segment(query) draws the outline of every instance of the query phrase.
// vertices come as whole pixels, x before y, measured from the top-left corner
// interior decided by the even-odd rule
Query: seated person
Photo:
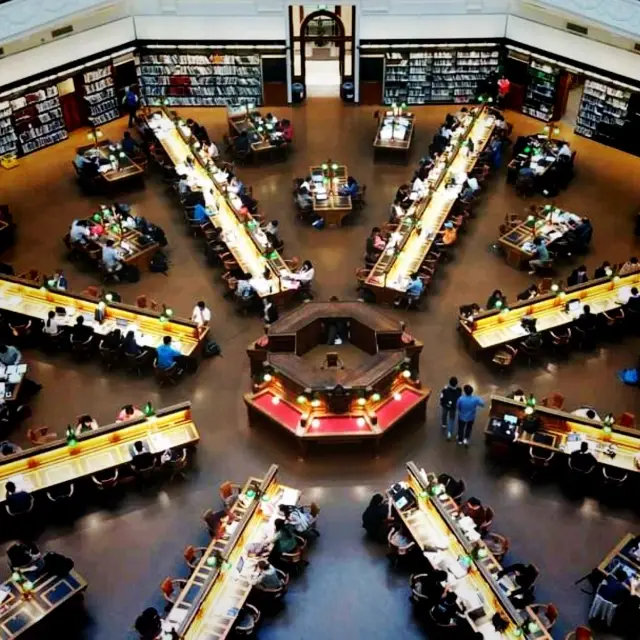
[[[257,212],[258,208],[258,201],[251,196],[245,192],[246,193],[239,193],[238,196],[242,204],[242,207],[245,207],[249,213],[253,215]]]
[[[120,350],[123,340],[120,329],[116,328],[108,333],[100,342],[100,347],[103,349],[115,352]]]
[[[531,590],[538,576],[538,571],[534,565],[530,564],[516,563],[502,568],[495,576],[499,580],[506,576],[510,577],[512,581],[519,587],[508,595],[513,598],[520,592]]]
[[[526,402],[527,398],[524,392],[521,388],[517,388],[517,389],[507,395],[507,397],[508,397],[518,402]]]
[[[564,157],[568,157],[570,159],[572,156],[572,152],[568,143],[567,142],[563,142],[558,151],[558,158]]]
[[[295,280],[301,283],[301,285],[305,285],[310,286],[311,282],[312,282],[315,275],[315,270],[313,265],[310,260],[305,260],[299,270],[295,272],[289,274],[285,274],[284,278]]]
[[[505,295],[499,290],[495,290],[488,299],[486,305],[486,309],[489,310],[496,308],[500,308],[507,305],[507,300]]]
[[[131,404],[127,404],[122,407],[116,418],[116,422],[121,422],[137,418],[144,417],[145,414],[138,408]]]
[[[22,360],[22,354],[16,347],[12,345],[8,345],[0,344],[0,363],[6,366],[14,365],[19,364]]]
[[[185,207],[196,207],[196,205],[201,204],[202,206],[206,206],[204,195],[201,189],[188,189],[183,199],[183,203]]]
[[[6,495],[6,503],[11,513],[15,515],[25,513],[30,510],[33,500],[31,494],[24,490],[17,491],[14,481],[9,481],[5,483]]]
[[[239,135],[234,141],[234,146],[236,154],[241,156],[245,156],[249,154],[251,150],[251,144],[248,135],[247,131],[242,131]]]
[[[86,244],[90,238],[91,234],[90,225],[89,221],[76,219],[72,223],[69,234],[69,239],[72,244]]]
[[[283,119],[280,126],[280,130],[282,133],[284,139],[287,143],[291,143],[293,140],[293,135],[294,135],[292,123],[287,119]]]
[[[296,200],[296,204],[300,210],[305,211],[310,211],[313,207],[313,198],[309,190],[305,187],[301,186],[296,193],[295,200]]]
[[[139,633],[141,640],[153,640],[161,636],[160,635],[162,630],[162,621],[160,616],[155,608],[151,607],[144,610],[143,613],[138,616],[135,622],[134,628]]]
[[[486,510],[479,499],[471,497],[461,506],[460,510],[461,514],[470,517],[477,526],[480,526],[485,523],[487,516]]]
[[[543,238],[536,236],[533,241],[536,250],[536,254],[535,258],[529,261],[530,270],[528,275],[534,275],[537,269],[543,267],[547,266],[550,260],[550,255]]]
[[[589,305],[584,305],[582,313],[575,321],[576,328],[585,332],[589,331],[593,331],[597,326],[597,316],[591,312],[591,309]]]
[[[597,462],[596,458],[589,451],[589,442],[583,441],[580,446],[580,450],[573,451],[570,455],[570,462],[572,467],[580,471],[587,472],[593,469]]]
[[[526,289],[522,292],[517,295],[517,301],[523,301],[530,300],[534,298],[539,294],[539,290],[537,285],[533,284]]]
[[[210,212],[203,204],[197,203],[193,211],[193,216],[192,221],[201,225],[209,221]]]
[[[93,430],[97,430],[99,426],[96,420],[92,416],[88,414],[84,414],[79,417],[76,424],[75,431],[76,436]]]
[[[448,591],[443,598],[431,611],[431,617],[436,623],[444,626],[449,625],[453,622],[453,620],[463,611],[457,601],[457,595],[452,591]]]
[[[25,571],[30,571],[37,569],[43,556],[37,546],[33,543],[27,543],[20,541],[16,541],[6,550],[9,566],[12,571],[18,570]]]
[[[630,592],[626,585],[628,581],[627,575],[623,569],[617,568],[612,575],[607,575],[599,584],[596,592],[598,596],[615,605],[620,604],[629,598]]]
[[[121,145],[123,150],[128,156],[132,156],[138,153],[139,149],[137,142],[133,139],[129,131],[125,131],[122,138]]]
[[[180,196],[184,198],[188,193],[191,188],[190,182],[187,174],[180,174],[177,184],[177,189]]]
[[[107,272],[114,273],[123,269],[123,265],[121,260],[122,258],[121,252],[114,246],[115,244],[112,239],[108,239],[102,249],[102,262]]]
[[[382,233],[380,228],[376,226],[372,228],[370,235],[367,239],[366,244],[366,255],[374,255],[383,251],[386,245],[386,241]]]
[[[543,335],[536,331],[532,331],[520,344],[530,351],[536,351],[542,348],[543,342]]]
[[[574,269],[567,279],[567,286],[573,286],[587,282],[589,279],[587,271],[587,267],[585,265],[581,265],[576,269]]]
[[[409,208],[413,202],[410,196],[412,191],[412,187],[411,183],[405,183],[400,186],[397,191],[395,196],[394,201],[399,206],[405,210]]]
[[[373,540],[380,542],[386,541],[390,525],[389,516],[389,504],[387,499],[380,493],[375,493],[362,515],[362,526],[365,530],[368,536]]]
[[[62,269],[57,269],[52,277],[48,279],[47,283],[50,288],[64,290],[68,289],[68,281]]]
[[[359,186],[356,180],[352,176],[348,176],[346,184],[340,187],[339,191],[340,195],[345,196],[349,196],[353,198],[357,196],[359,190]]]
[[[301,507],[293,505],[289,505],[279,504],[279,513],[284,517],[286,523],[292,526],[295,533],[303,537],[307,537],[317,519],[312,515],[315,505],[308,507]]]
[[[627,310],[633,313],[640,315],[640,295],[639,291],[637,287],[632,287],[629,298],[626,305]]]
[[[623,264],[619,271],[618,275],[622,276],[634,273],[640,270],[640,264],[637,257],[632,257]]]
[[[453,223],[447,220],[444,225],[443,230],[437,233],[436,240],[436,248],[442,249],[455,243],[457,239],[457,231]]]
[[[284,553],[291,553],[295,551],[298,545],[298,542],[293,531],[293,527],[285,522],[285,520],[278,518],[274,522],[275,532],[273,539],[273,552],[277,555]]]
[[[244,192],[245,187],[241,180],[234,175],[231,175],[227,187],[227,191],[232,194],[238,195]]]
[[[171,346],[172,339],[171,336],[164,336],[162,344],[156,348],[157,358],[157,365],[158,369],[170,369],[182,355],[180,351]]]
[[[90,178],[98,175],[100,162],[96,156],[88,157],[78,154],[74,161],[82,176]]]
[[[262,559],[258,561],[256,568],[256,577],[253,583],[256,588],[264,590],[277,590],[283,587],[285,583],[283,581],[275,568],[266,560]]]
[[[427,190],[427,186],[425,182],[421,180],[417,172],[413,175],[413,180],[411,188],[412,193],[415,194],[415,199],[420,199],[425,195]]]
[[[94,330],[90,327],[84,324],[85,320],[83,316],[77,316],[75,324],[70,331],[71,335],[71,341],[78,343],[84,343],[94,336]]]
[[[44,323],[42,330],[44,334],[51,335],[58,335],[62,331],[62,327],[58,324],[56,313],[54,310],[50,310],[47,315],[47,319]]]
[[[594,279],[609,277],[613,274],[613,270],[609,261],[604,261],[600,266],[595,269],[594,274]]]
[[[125,336],[122,346],[123,353],[126,355],[139,355],[143,352],[143,348],[136,342],[135,333],[130,329]]]
[[[0,456],[5,457],[21,452],[22,448],[16,444],[9,441],[5,441],[0,444]]]
[[[267,224],[264,230],[268,240],[271,245],[274,249],[279,250],[283,247],[284,243],[279,235],[280,229],[278,220],[273,220]]]
[[[149,469],[155,465],[155,458],[153,454],[145,450],[144,446],[142,441],[136,441],[134,444],[134,451],[132,455],[131,466],[137,471],[143,471]]]
[[[436,605],[441,602],[448,591],[447,581],[449,576],[446,571],[440,570],[436,570],[429,573],[418,576],[411,576],[410,581],[411,590],[426,598],[425,606],[431,606]],[[422,604],[424,600],[420,600],[412,596],[413,601]]]
[[[250,298],[254,296],[256,292],[251,283],[252,277],[250,273],[244,273],[238,276],[237,283],[235,291],[235,296],[241,299],[245,300]]]
[[[571,232],[574,239],[577,244],[579,249],[585,250],[590,245],[593,234],[593,227],[590,219],[586,217],[582,217],[581,221],[578,224]]]
[[[416,300],[420,298],[424,291],[424,284],[418,273],[416,272],[410,275],[410,280],[407,286],[405,296],[400,298],[394,302],[394,306],[399,307],[402,303],[403,300]]]

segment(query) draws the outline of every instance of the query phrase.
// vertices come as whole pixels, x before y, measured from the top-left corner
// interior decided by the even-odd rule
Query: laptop
[[[537,432],[533,434],[532,439],[536,443],[544,445],[553,447],[556,441],[556,437],[550,434],[542,432]]]

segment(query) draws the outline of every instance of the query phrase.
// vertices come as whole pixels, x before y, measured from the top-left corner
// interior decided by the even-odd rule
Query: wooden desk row
[[[265,542],[265,552],[269,551],[271,547],[269,543],[275,531],[274,524],[280,504],[296,505],[301,492],[279,483],[277,479],[278,467],[272,464],[264,478],[251,478],[245,483],[241,495],[231,510],[237,523],[230,534],[223,538],[212,540],[168,614],[165,623],[165,631],[175,630],[182,640],[220,640],[228,636],[253,586],[257,560],[251,551]]]
[[[167,111],[163,110],[147,117],[147,123],[154,133],[179,174],[186,174],[201,188],[207,206],[213,213],[208,217],[213,226],[222,230],[222,237],[241,269],[246,273],[250,273],[255,280],[264,280],[264,286],[254,287],[260,297],[273,295],[277,298],[285,298],[292,295],[299,286],[298,282],[287,279],[291,272],[282,257],[271,247],[256,221],[247,213],[241,213],[241,202],[237,199],[228,196],[222,176],[219,181],[215,178],[222,175],[195,141],[188,127],[173,120]],[[271,276],[269,280],[264,279],[265,269]],[[194,162],[191,166],[187,163],[188,158]]]
[[[520,324],[524,317],[536,318],[536,331],[544,332],[572,324],[581,312],[582,306],[589,305],[592,313],[599,314],[612,310],[620,306],[620,290],[640,286],[640,271],[629,275],[598,279],[568,288],[556,294],[552,292],[537,297],[532,300],[518,302],[511,307],[498,310],[484,311],[469,319],[459,318],[460,333],[473,354],[524,339],[529,334]],[[577,314],[565,310],[569,301],[579,301],[581,310]]]
[[[436,166],[431,171],[427,181],[430,191],[429,195],[413,203],[389,241],[365,281],[364,286],[371,291],[379,302],[393,302],[406,288],[411,274],[418,270],[434,244],[438,233],[442,228],[450,211],[461,192],[463,185],[449,186],[450,179],[462,173],[470,173],[494,130],[495,119],[483,106],[471,112],[462,126],[462,134],[454,139]],[[470,139],[474,144],[474,151],[470,153],[466,143]]]
[[[480,596],[485,615],[466,618],[473,629],[483,634],[485,640],[522,637],[526,640],[553,640],[551,636],[531,609],[519,610],[514,607],[495,575],[503,568],[481,539],[471,544],[457,522],[458,505],[446,494],[434,495],[433,486],[438,483],[435,474],[427,474],[418,468],[413,461],[406,464],[408,475],[407,484],[415,496],[417,505],[408,510],[396,509],[419,547],[423,549],[438,548],[437,552],[424,551],[428,560],[430,556],[448,566],[460,565],[462,559],[468,564],[468,573],[456,581],[455,589]],[[509,625],[505,633],[496,633],[491,618],[498,613]]]
[[[105,319],[102,323],[95,322],[95,314],[100,302],[81,295],[58,290],[49,290],[27,280],[10,276],[0,275],[0,311],[9,312],[38,321],[46,321],[49,311],[65,310],[67,314],[56,316],[59,324],[74,324],[78,315],[84,316],[86,325],[91,327],[98,335],[105,335],[118,327],[124,336],[130,330],[134,331],[139,344],[143,346],[156,347],[160,345],[164,336],[169,335],[173,340],[173,346],[181,351],[183,355],[197,355],[201,349],[208,331],[200,332],[195,324],[189,321],[175,318],[168,319],[158,313],[152,311],[114,302],[107,304],[104,309]]]
[[[492,395],[490,402],[489,422],[485,430],[485,437],[489,443],[496,440],[517,445],[533,446],[549,450],[562,455],[568,455],[579,448],[580,442],[585,441],[589,444],[589,450],[600,464],[630,472],[640,472],[640,430],[614,424],[608,428],[600,422],[577,416],[567,412],[536,405],[534,414],[541,419],[541,427],[532,435],[518,428],[514,438],[507,438],[501,434],[498,426],[492,426],[493,419],[500,420],[506,415],[513,416],[522,421],[527,404],[501,396]]]
[[[168,449],[193,446],[199,442],[200,436],[191,416],[191,402],[186,402],[157,411],[155,415],[107,425],[78,436],[76,444],[68,445],[66,439],[61,439],[2,458],[0,462],[0,504],[6,500],[6,482],[13,481],[18,489],[23,489],[32,493],[49,489],[53,486],[78,480],[106,470],[126,464],[132,460],[132,444],[137,441],[143,441],[151,454],[158,454]]]
[[[11,640],[29,632],[33,632],[35,627],[42,626],[50,615],[57,611],[66,603],[79,596],[86,590],[88,585],[85,579],[76,570],[62,576],[56,576],[49,573],[42,573],[31,580],[30,588],[27,592],[11,578],[0,585],[0,589],[9,592],[0,605],[0,640]],[[53,637],[52,633],[48,633],[44,629],[40,629],[40,638]],[[28,573],[25,578],[29,578]]]
[[[613,575],[619,568],[627,575],[627,579],[623,584],[627,589],[631,590],[630,580],[632,579],[636,582],[640,581],[640,535],[629,533],[623,537],[607,555],[598,566],[597,569],[602,575],[602,577]]]

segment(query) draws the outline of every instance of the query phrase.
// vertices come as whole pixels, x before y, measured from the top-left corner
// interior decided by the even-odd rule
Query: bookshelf
[[[0,156],[17,152],[17,138],[12,119],[12,112],[10,102],[0,102]]]
[[[623,88],[587,78],[581,101],[576,124],[575,132],[582,136],[590,138],[602,136],[615,139],[623,135],[623,128],[628,122],[628,115],[629,101],[632,96],[632,92]],[[604,133],[603,129],[607,130],[610,133]],[[607,126],[602,128],[601,124]]]
[[[56,85],[45,88],[25,94],[18,98],[11,100],[10,104],[18,140],[23,155],[27,154],[65,139],[67,134]]]
[[[120,117],[117,98],[115,90],[112,65],[109,64],[103,67],[87,72],[83,74],[83,96],[88,105],[89,111],[88,119],[95,126],[101,125]]]
[[[475,98],[478,86],[490,73],[497,72],[500,65],[500,50],[496,47],[473,47],[468,45],[457,47],[434,47],[412,52],[386,52],[385,61],[383,100],[384,104],[403,103],[415,105],[433,103],[469,103]]]
[[[143,98],[148,105],[157,106],[163,102],[168,106],[232,106],[248,104],[262,105],[262,79],[260,55],[210,54],[167,54],[146,52],[141,55],[137,70]]]
[[[528,69],[528,81],[522,112],[545,122],[553,121],[557,94],[558,80],[560,69],[553,65],[531,58]]]

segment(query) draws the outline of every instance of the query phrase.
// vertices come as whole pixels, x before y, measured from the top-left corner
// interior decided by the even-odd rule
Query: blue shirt
[[[474,395],[469,396],[467,395],[463,395],[458,399],[457,404],[458,418],[462,421],[475,421],[477,408],[485,406],[485,402],[479,397]]]
[[[21,359],[21,354],[19,350],[15,347],[9,344],[5,353],[0,354],[0,363],[1,363],[7,366],[14,365],[19,363]]]
[[[539,260],[544,261],[548,261],[549,259],[549,253],[545,243],[542,241],[540,245],[537,246],[537,256]]]
[[[420,278],[414,279],[416,280],[411,280],[405,292],[410,295],[417,296],[421,295],[424,289],[424,284]]]
[[[181,353],[175,349],[170,345],[162,344],[156,348],[157,354],[157,364],[158,368],[163,369],[167,369],[171,367],[175,361],[177,357],[181,356]]]
[[[206,208],[200,204],[197,204],[194,209],[194,220],[200,223],[205,223],[208,218],[208,212]]]

